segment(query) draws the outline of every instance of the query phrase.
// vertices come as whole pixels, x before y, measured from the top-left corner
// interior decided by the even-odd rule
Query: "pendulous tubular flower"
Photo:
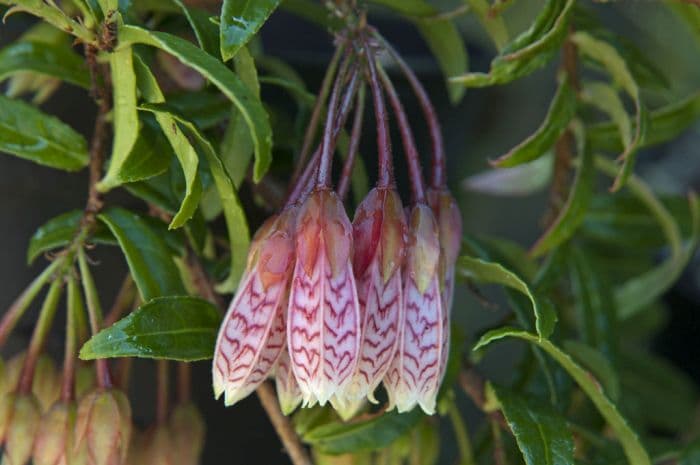
[[[248,266],[235,297],[232,302],[219,332],[215,352],[213,367],[213,385],[216,398],[225,393],[225,404],[230,405],[247,396],[261,384],[271,372],[285,344],[285,317],[294,253],[293,230],[294,210],[290,208],[268,221],[256,234],[249,255]]]
[[[124,463],[127,456],[128,448],[131,435],[131,409],[127,398],[121,391],[114,389],[97,388],[85,396],[79,403],[76,424],[75,452],[87,454],[87,464],[92,465],[120,465]]]
[[[337,394],[341,396],[355,369],[358,357],[360,337],[360,323],[359,304],[352,267],[352,227],[342,204],[336,193],[328,189],[318,189],[312,192],[300,208],[297,219],[296,236],[296,260],[290,293],[287,332],[292,369],[301,391],[304,405],[324,404]]]
[[[408,412],[418,404],[428,415],[435,412],[436,399],[442,377],[441,366],[446,327],[440,288],[439,271],[440,249],[438,229],[434,216],[430,208],[423,204],[416,204],[410,214],[406,261],[403,272],[404,284],[403,316],[399,346],[384,381],[389,397],[389,408],[396,407],[399,412]]]
[[[351,416],[365,397],[376,403],[373,393],[382,380],[396,351],[399,340],[399,324],[402,312],[402,285],[401,268],[405,259],[406,223],[400,197],[394,188],[374,188],[357,208],[353,224],[353,237],[354,251],[353,264],[360,307],[361,334],[359,358],[357,366],[343,398],[337,400],[336,407],[344,418]]]

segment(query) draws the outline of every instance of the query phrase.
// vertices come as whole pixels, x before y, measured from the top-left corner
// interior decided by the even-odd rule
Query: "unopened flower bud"
[[[441,382],[440,365],[445,331],[439,280],[438,265],[440,253],[438,230],[432,211],[425,205],[419,204],[411,210],[407,247],[408,253],[404,270],[403,312],[401,326],[402,336],[398,348],[384,381],[389,397],[390,408],[396,407],[399,412],[407,412],[418,404],[428,414],[434,414],[437,393]]]
[[[30,459],[35,438],[41,419],[41,413],[39,403],[34,395],[30,395],[19,394],[14,396],[7,426],[5,437],[4,455],[2,462],[3,465],[25,465]]]
[[[121,465],[126,460],[131,431],[131,409],[127,398],[122,392],[115,389],[108,389],[98,388],[85,396],[79,403],[76,427],[76,451],[86,446],[89,465]]]
[[[344,419],[353,415],[363,403],[365,395],[375,403],[374,391],[384,377],[398,345],[402,295],[402,284],[401,269],[405,257],[406,222],[399,194],[393,189],[382,189],[374,188],[357,208],[353,223],[354,265],[361,319],[361,338],[360,353],[357,366],[343,397],[339,396],[333,404]]]
[[[187,403],[176,406],[172,413],[169,422],[169,427],[171,434],[171,443],[175,465],[197,465],[204,447],[205,433],[206,428],[203,417],[197,407],[191,403]]]
[[[167,426],[157,426],[146,432],[142,452],[141,463],[144,465],[174,465],[180,462],[176,462],[176,450],[173,448],[174,444]]]
[[[57,370],[54,361],[50,356],[43,354],[38,358],[35,370],[34,377],[32,384],[32,391],[37,398],[41,406],[42,412],[47,412],[58,399],[60,395],[61,383],[60,375]]]
[[[79,400],[94,389],[96,385],[96,380],[95,367],[94,363],[78,363],[76,367],[75,378],[75,398]]]
[[[249,255],[248,268],[220,328],[212,368],[215,397],[225,394],[225,404],[230,405],[247,396],[269,376],[285,343],[285,319],[284,312],[286,308],[294,256],[293,228],[294,210],[288,209],[273,222],[264,225],[264,230],[255,237]]]
[[[297,218],[296,237],[296,261],[290,294],[287,331],[290,358],[294,374],[301,390],[304,404],[308,406],[317,402],[323,405],[337,393],[342,392],[354,372],[359,352],[360,332],[359,304],[352,267],[352,228],[341,201],[333,191],[323,189],[312,192],[301,207]]]
[[[58,465],[73,464],[72,457],[74,446],[73,442],[76,417],[76,409],[75,405],[71,403],[57,402],[43,415],[33,448],[33,461],[34,465]]]

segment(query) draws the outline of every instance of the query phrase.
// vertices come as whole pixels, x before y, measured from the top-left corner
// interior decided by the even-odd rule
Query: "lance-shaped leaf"
[[[207,11],[192,7],[188,7],[182,0],[172,0],[178,6],[185,16],[195,34],[197,41],[202,49],[214,57],[219,58],[220,52],[219,31],[215,24],[210,20],[211,16]]]
[[[575,360],[592,373],[602,386],[607,396],[614,402],[619,402],[621,388],[617,373],[609,360],[605,355],[594,348],[584,343],[574,340],[566,340],[562,343],[564,348],[571,356]]]
[[[250,242],[250,236],[246,216],[237,195],[236,188],[223,162],[208,140],[195,125],[178,114],[171,108],[164,104],[155,105],[151,104],[142,106],[143,109],[159,114],[165,114],[184,127],[186,132],[196,143],[197,147],[206,157],[222,205],[228,231],[231,253],[231,263],[229,277],[217,286],[217,292],[233,292],[242,276],[246,262],[245,258]]]
[[[66,45],[62,46],[40,41],[21,41],[9,45],[0,51],[0,82],[18,71],[31,71],[58,78],[62,80],[88,89],[90,85],[89,75],[83,59]]]
[[[556,55],[566,34],[569,14],[573,8],[574,0],[549,0],[543,8],[531,27],[513,40],[492,62],[488,73],[470,73],[451,78],[452,82],[462,84],[467,87],[482,87],[507,83],[531,73],[551,61]]]
[[[110,161],[105,176],[97,185],[101,191],[107,191],[119,185],[120,173],[138,137],[140,126],[137,111],[136,78],[134,71],[134,63],[132,49],[129,45],[109,54],[113,97],[113,122],[114,134]]]
[[[224,61],[228,61],[255,35],[275,9],[279,6],[282,0],[224,0],[221,10],[220,23],[220,39],[221,55]]]
[[[205,360],[212,357],[217,331],[221,320],[218,308],[204,299],[187,296],[170,296],[153,299],[136,310],[110,327],[99,332],[82,346],[79,357],[84,360],[118,357],[136,357],[185,361]]]
[[[161,234],[151,228],[147,222],[136,214],[118,207],[113,207],[101,213],[98,217],[111,231],[117,239],[125,255],[131,273],[136,283],[143,301],[148,301],[156,297],[172,295],[185,295],[185,290],[167,244]]]
[[[84,212],[80,210],[73,210],[52,218],[37,229],[30,239],[27,254],[27,261],[30,265],[40,254],[69,244],[74,239],[80,225]],[[116,241],[113,235],[101,224],[97,224],[90,235],[89,240],[97,243],[115,245]]]
[[[532,162],[527,162],[511,168],[504,168],[492,169],[472,175],[464,179],[461,184],[465,190],[497,196],[525,196],[540,191],[549,185],[553,173],[554,163],[553,151],[549,151]]]
[[[0,94],[0,152],[12,154],[39,164],[68,171],[76,171],[87,165],[88,161],[87,145],[85,139],[70,127],[54,117],[44,113],[23,101],[11,99]]]
[[[638,148],[653,146],[673,139],[686,130],[700,117],[700,90],[683,99],[650,112],[646,137],[641,141]],[[609,123],[601,123],[587,127],[587,140],[592,150],[623,151],[625,147],[619,135],[619,126],[614,121]]]
[[[580,143],[578,149],[580,163],[571,190],[563,207],[552,224],[531,248],[530,255],[539,256],[563,243],[571,237],[583,221],[593,194],[595,178],[595,173],[593,155],[583,145],[584,138],[582,135],[577,138]]]
[[[238,108],[247,124],[253,139],[256,157],[254,171],[254,181],[259,181],[266,172],[271,162],[272,135],[268,117],[259,99],[255,97],[236,75],[220,62],[188,41],[166,33],[150,31],[134,26],[126,26],[121,28],[119,38],[121,43],[142,43],[159,48],[175,56],[186,65],[191,67],[202,74],[221,90],[232,102]]]
[[[507,337],[519,338],[532,343],[540,347],[559,363],[576,382],[589,398],[617,436],[631,465],[652,465],[648,454],[642,445],[637,435],[631,428],[620,414],[615,406],[604,393],[599,383],[592,374],[581,367],[567,354],[549,341],[528,332],[507,327],[486,332],[475,346],[473,350],[479,350],[494,341]]]
[[[294,256],[293,228],[294,212],[286,209],[279,217],[263,226],[251,249],[248,268],[225,317],[219,332],[213,364],[213,381],[215,397],[225,393],[225,404],[230,405],[247,396],[265,380],[274,366],[286,341],[284,310],[288,302],[288,292]]]
[[[564,77],[560,83],[556,93],[551,103],[544,121],[536,131],[524,141],[502,156],[491,162],[494,166],[503,168],[515,166],[538,159],[547,153],[566,128],[576,112],[576,93],[568,78]]]
[[[350,417],[362,403],[365,396],[375,403],[374,391],[382,380],[395,353],[399,340],[399,327],[402,311],[402,288],[401,269],[405,254],[405,242],[406,227],[403,209],[399,195],[395,190],[374,188],[358,206],[353,222],[354,270],[360,307],[361,331],[360,352],[357,367],[344,395],[335,406],[343,417]],[[349,405],[344,406],[345,400]]]
[[[26,12],[40,18],[59,29],[79,38],[85,43],[94,43],[97,39],[94,32],[81,22],[71,18],[60,8],[53,2],[48,2],[41,0],[22,0],[22,2],[3,0],[0,3],[13,6],[4,13],[4,21],[12,14],[20,12]]]
[[[322,453],[334,455],[363,451],[383,449],[391,444],[408,431],[417,425],[424,416],[418,408],[404,414],[393,412],[385,413],[369,420],[350,422],[336,422],[326,423],[311,429],[303,434],[304,441],[311,444]]]
[[[509,37],[508,31],[502,16],[498,13],[493,13],[491,4],[485,0],[463,0],[476,14],[479,21],[494,43],[499,52],[507,45]]]
[[[418,204],[411,211],[407,244],[407,255],[403,275],[404,286],[403,295],[403,318],[400,330],[402,334],[396,354],[384,379],[384,384],[389,396],[389,409],[396,407],[399,413],[408,412],[418,405],[428,414],[435,413],[436,399],[443,375],[442,362],[444,355],[443,346],[447,337],[442,333],[450,329],[445,327],[445,311],[440,290],[440,275],[439,270],[440,248],[438,227],[431,209],[426,204]]]
[[[457,273],[462,277],[488,283],[499,284],[510,288],[516,290],[526,296],[530,301],[536,320],[536,327],[539,337],[543,338],[548,338],[553,331],[557,319],[557,315],[550,306],[541,304],[539,300],[530,288],[518,275],[507,269],[498,263],[485,261],[480,259],[466,256],[461,256],[457,262]]]
[[[611,44],[596,38],[585,32],[579,31],[572,35],[571,39],[576,45],[580,53],[602,64],[617,84],[633,99],[636,110],[636,121],[634,137],[624,146],[624,150],[619,159],[624,163],[612,187],[613,192],[619,190],[626,182],[633,170],[636,152],[643,143],[646,136],[648,121],[648,115],[640,95],[640,90],[625,61]]]
[[[528,397],[527,399],[508,389],[490,384],[486,394],[492,398],[488,403],[494,402],[502,412],[508,424],[514,435],[526,465],[568,465],[574,463],[574,444],[572,435],[564,418],[550,406]]]
[[[177,228],[183,226],[194,214],[201,196],[202,188],[198,170],[199,160],[196,150],[179,128],[174,118],[169,113],[159,112],[154,115],[157,121],[170,144],[178,160],[184,174],[185,186],[185,193],[179,209],[170,223],[170,228]],[[155,78],[145,63],[137,56],[134,62],[139,90],[146,101],[150,103],[160,103],[164,101],[164,96]]]
[[[315,190],[307,199],[298,212],[296,232],[296,261],[290,294],[287,329],[290,355],[292,366],[306,405],[318,402],[323,405],[335,395],[341,393],[354,371],[358,357],[360,340],[360,322],[359,305],[351,261],[352,239],[352,228],[341,201],[332,190]]]
[[[230,108],[230,103],[221,93],[205,90],[193,92],[185,92],[168,95],[167,104],[177,110],[179,114],[187,115],[188,119],[192,122],[199,128],[203,130],[210,129],[220,124],[228,117]]]
[[[662,295],[679,277],[693,256],[700,240],[700,203],[694,194],[690,195],[688,201],[690,209],[691,229],[690,238],[684,242],[678,224],[669,211],[644,181],[633,175],[628,180],[627,185],[634,195],[638,197],[647,207],[659,224],[670,246],[670,256],[655,268],[639,276],[632,278],[615,289],[615,300],[619,319],[628,318]],[[612,162],[602,157],[596,157],[595,162],[596,166],[610,176],[616,176],[616,167]]]

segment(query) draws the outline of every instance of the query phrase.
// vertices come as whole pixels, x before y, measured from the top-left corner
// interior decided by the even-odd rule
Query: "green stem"
[[[466,426],[454,401],[452,400],[449,407],[448,412],[453,428],[459,451],[460,457],[460,465],[475,465],[472,446]]]
[[[78,338],[78,325],[75,323],[79,315],[84,312],[84,307],[80,293],[78,284],[75,278],[71,276],[68,281],[67,290],[67,307],[66,330],[62,387],[61,396],[62,400],[67,402],[73,400],[74,396],[74,387],[75,369]]]
[[[93,335],[100,331],[102,327],[103,315],[96,287],[86,259],[85,251],[81,248],[78,252],[78,256],[79,268],[86,300],[91,330]],[[97,381],[99,386],[105,388],[110,388],[112,384],[106,360],[103,359],[96,360]]]
[[[18,392],[24,394],[29,393],[31,390],[37,361],[45,342],[48,333],[50,329],[58,306],[63,284],[62,279],[56,278],[52,283],[42,306],[30,343],[24,363],[18,386]]]
[[[13,303],[10,308],[6,311],[0,323],[0,347],[2,347],[13,330],[17,323],[39,292],[54,274],[56,270],[64,261],[59,258],[51,263],[40,275],[36,277],[22,293]]]

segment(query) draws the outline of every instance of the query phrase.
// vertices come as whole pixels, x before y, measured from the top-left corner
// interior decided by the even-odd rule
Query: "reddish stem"
[[[368,40],[365,37],[364,44],[368,65],[369,83],[372,94],[377,128],[378,170],[378,176],[377,187],[388,187],[394,183],[393,168],[393,164],[386,106],[382,90],[378,80],[377,68],[375,58]]]
[[[399,68],[409,83],[414,93],[418,100],[425,118],[428,125],[432,144],[432,160],[431,187],[441,189],[446,187],[446,159],[442,132],[436,111],[424,87],[413,71],[394,48],[373,28],[371,28],[374,35],[381,43],[397,64]]]
[[[158,360],[156,363],[156,383],[157,387],[156,408],[156,420],[157,424],[162,425],[167,421],[169,399],[168,372],[168,362],[165,360]]]
[[[180,404],[184,404],[190,401],[191,395],[191,364],[184,362],[178,363],[177,380],[177,389],[178,401]]]
[[[347,157],[338,183],[337,191],[340,198],[344,199],[349,189],[350,181],[353,169],[357,155],[362,131],[364,112],[364,86],[362,86],[357,96],[357,100],[351,134],[347,153]]]
[[[346,56],[339,70],[335,80],[329,101],[321,148],[321,156],[319,162],[318,175],[316,185],[319,187],[330,187],[331,181],[331,173],[335,143],[335,122],[340,99],[341,89],[345,82],[350,64],[351,56]],[[352,80],[356,80],[356,73],[354,71]]]
[[[408,167],[412,190],[415,202],[420,203],[425,202],[425,192],[419,156],[407,116],[396,91],[392,83],[386,74],[380,68],[379,76],[383,85],[395,114],[400,131]]]

